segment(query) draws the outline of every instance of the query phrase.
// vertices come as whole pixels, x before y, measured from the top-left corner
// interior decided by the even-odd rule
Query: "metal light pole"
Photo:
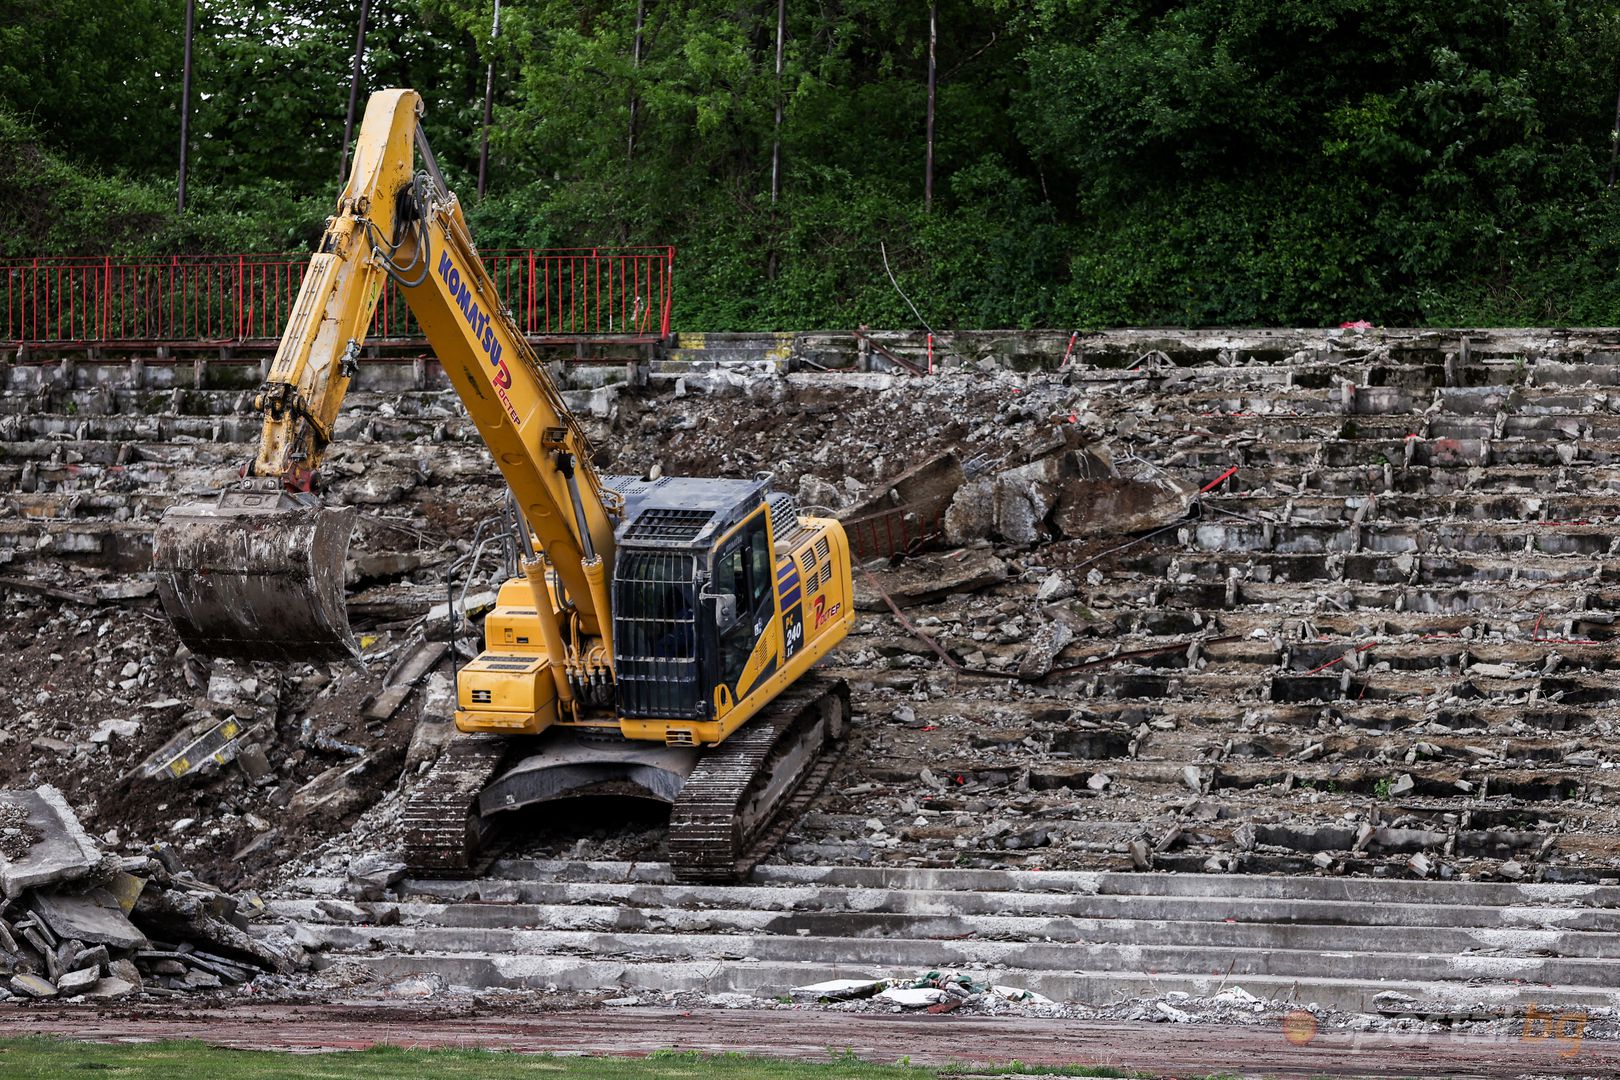
[[[185,209],[189,150],[189,128],[195,4],[195,0],[187,0],[184,39],[183,75],[177,206],[178,212],[183,213]]]
[[[931,5],[929,12],[929,34],[925,172],[925,212],[931,212],[934,172],[934,143],[936,80],[937,5]]]
[[[645,0],[638,0],[634,28],[634,35],[632,49],[632,70],[639,70],[644,41]],[[639,102],[633,85],[629,103],[629,118],[627,142],[627,161],[633,161],[636,137],[636,126]]]
[[[780,138],[784,115],[782,88],[784,68],[785,26],[785,0],[778,0],[776,36],[775,72],[776,84],[775,121],[771,165],[771,181],[770,202],[773,207],[777,204],[780,187]]]
[[[492,52],[486,71],[486,82],[477,188],[477,196],[481,199],[485,193],[488,159],[489,133],[492,121],[493,76],[494,60]],[[500,25],[500,0],[495,0],[491,38],[492,45],[498,37]]]
[[[351,141],[353,122],[356,110],[362,67],[364,44],[370,4],[370,0],[361,0],[358,26],[342,151],[340,157],[340,184],[346,180],[347,168],[347,155]]]

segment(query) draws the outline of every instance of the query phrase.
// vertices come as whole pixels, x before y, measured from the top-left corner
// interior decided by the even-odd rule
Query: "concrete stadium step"
[[[272,914],[301,921],[377,923],[396,908],[402,920],[440,925],[535,926],[562,923],[574,911],[591,918],[666,920],[684,912],[712,922],[717,911],[728,917],[764,919],[828,917],[849,921],[858,917],[959,919],[974,916],[1025,919],[1051,928],[1054,916],[1101,932],[1142,920],[1233,925],[1268,923],[1360,928],[1368,922],[1367,903],[1358,899],[1211,895],[1151,895],[822,885],[728,886],[502,879],[460,880],[412,880],[404,891],[410,896],[435,897],[441,901],[368,902],[290,897],[271,901]],[[1404,901],[1379,903],[1375,921],[1385,927],[1568,930],[1620,934],[1620,910],[1574,905],[1569,897],[1548,904],[1527,896],[1516,903],[1462,905]],[[343,884],[330,879],[291,883],[289,893],[337,895]],[[907,872],[895,869],[889,875],[903,882]]]
[[[807,983],[859,974],[897,975],[944,967],[974,971],[1060,999],[1098,1001],[1120,994],[1211,991],[1211,979],[1259,994],[1371,1010],[1377,994],[1393,989],[1416,997],[1508,1007],[1533,1000],[1585,1003],[1614,999],[1620,972],[1609,960],[1620,941],[1620,887],[1526,885],[1367,879],[764,866],[739,887],[677,885],[660,864],[566,863],[503,859],[478,881],[405,881],[402,902],[336,900],[342,881],[306,878],[272,901],[270,923],[292,922],[298,938],[327,957],[384,979],[431,971],[458,985],[740,990],[775,995]]]
[[[938,967],[981,969],[1009,968],[1034,971],[1141,970],[1187,974],[1232,971],[1235,977],[1255,974],[1297,978],[1324,974],[1324,947],[1294,926],[1295,947],[1284,947],[1275,939],[1258,946],[1229,945],[1205,940],[1186,944],[1094,943],[1079,939],[1071,943],[962,939],[782,936],[738,930],[726,933],[615,932],[415,926],[360,926],[321,924],[309,927],[331,951],[348,953],[376,951],[468,952],[495,955],[594,955],[725,961],[747,957],[762,961],[818,962],[834,956],[840,962],[923,971]],[[1514,952],[1472,953],[1441,952],[1467,937],[1439,934],[1433,952],[1410,952],[1411,943],[1428,935],[1399,935],[1379,927],[1376,943],[1388,949],[1338,950],[1329,969],[1341,977],[1375,981],[1396,973],[1423,981],[1507,978],[1545,984],[1620,987],[1620,968],[1593,943],[1587,956],[1545,956],[1535,952],[1559,936],[1517,930],[1478,935],[1469,947],[1502,950],[1505,942],[1518,941]],[[1170,930],[1156,926],[1156,932],[1168,937]]]
[[[458,951],[457,941],[483,942],[485,931],[497,932],[491,952],[523,951],[512,943],[550,949],[555,939],[531,934],[572,934],[563,942],[591,941],[591,952],[607,952],[622,945],[628,932],[644,935],[649,948],[667,947],[681,934],[679,949],[715,947],[711,937],[745,934],[792,944],[787,953],[799,951],[801,939],[870,939],[883,942],[963,941],[1180,948],[1260,949],[1392,953],[1489,953],[1494,956],[1600,959],[1615,955],[1620,936],[1611,932],[1526,927],[1460,928],[1435,924],[1379,927],[1375,949],[1369,946],[1366,926],[1258,921],[1245,909],[1241,919],[1186,921],[1151,918],[1024,917],[1001,915],[924,915],[868,911],[781,912],[723,908],[688,910],[664,906],[359,904],[344,906],[322,901],[276,902],[270,914],[309,926],[325,924],[321,932],[330,949],[353,949],[358,943],[421,946],[430,951]]]
[[[1569,906],[1577,908],[1620,908],[1620,884],[1576,885],[1426,881],[1378,878],[1272,878],[1243,875],[1175,875],[1081,871],[1028,872],[1008,870],[956,868],[887,868],[762,864],[742,887],[799,887],[960,892],[1054,893],[1072,896],[1156,896],[1326,900],[1368,905],[1409,903],[1454,906]],[[475,885],[497,882],[596,883],[676,886],[667,864],[651,862],[580,861],[518,858],[495,860]],[[339,895],[345,883],[342,878],[310,877],[295,882],[304,892]],[[458,885],[430,879],[406,881],[405,891]],[[723,894],[739,886],[714,886]]]
[[[1218,971],[1207,973],[1140,972],[1053,972],[1012,969],[971,969],[976,976],[1042,994],[1050,999],[1103,1005],[1126,999],[1179,993],[1206,998],[1234,985],[1264,999],[1310,1003],[1351,1012],[1391,1012],[1444,1019],[1516,1016],[1532,1006],[1590,1010],[1613,1007],[1615,992],[1607,987],[1519,985],[1507,980],[1465,983],[1422,982],[1390,977],[1376,981],[1341,978],[1276,976]],[[913,978],[932,968],[906,969],[843,962],[659,961],[530,956],[493,956],[477,953],[414,953],[343,957],[347,963],[385,982],[430,973],[455,986],[574,990],[653,990],[666,992],[749,993],[759,997],[786,999],[791,989],[833,979]],[[1405,1000],[1387,1004],[1383,995],[1401,995]]]

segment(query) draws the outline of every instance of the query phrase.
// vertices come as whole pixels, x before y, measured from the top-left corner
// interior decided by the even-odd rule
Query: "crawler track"
[[[455,738],[411,797],[403,813],[406,861],[412,872],[426,876],[461,874],[476,870],[483,854],[487,825],[479,815],[478,795],[511,755],[513,740],[505,737],[480,735]]]
[[[796,816],[820,790],[837,759],[827,749],[838,744],[849,722],[849,692],[844,680],[809,676],[787,690],[722,746],[706,752],[671,809],[669,848],[675,872],[681,880],[718,882],[739,880],[770,852]],[[412,872],[424,876],[463,875],[477,871],[490,854],[491,823],[479,814],[478,795],[514,756],[515,740],[497,736],[456,738],[414,793],[404,812],[406,860]]]
[[[837,757],[826,749],[841,739],[849,719],[849,691],[845,681],[811,675],[803,678],[719,747],[705,753],[672,807],[669,841],[671,867],[678,880],[717,882],[740,881],[773,848],[793,819],[821,788]]]

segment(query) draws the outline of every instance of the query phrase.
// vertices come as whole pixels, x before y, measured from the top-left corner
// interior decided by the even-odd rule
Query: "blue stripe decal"
[[[781,602],[781,607],[785,611],[798,602],[801,596],[801,592],[796,583],[789,592],[783,594]]]

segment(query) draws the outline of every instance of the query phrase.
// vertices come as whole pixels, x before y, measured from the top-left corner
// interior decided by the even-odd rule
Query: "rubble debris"
[[[57,985],[50,980],[36,974],[24,972],[13,975],[9,981],[9,987],[12,992],[39,999],[56,997],[59,991]]]
[[[1057,655],[1073,640],[1074,632],[1066,622],[1055,620],[1041,625],[1029,638],[1027,650],[1018,667],[1017,674],[1020,679],[1030,680],[1040,678],[1051,671]]]
[[[53,788],[43,800],[17,799],[37,792],[0,791],[0,806],[50,809],[52,831],[40,830],[22,857],[8,861],[8,869],[35,867],[50,873],[12,875],[7,886],[8,905],[0,909],[0,989],[30,997],[115,997],[154,988],[167,991],[240,985],[266,972],[288,972],[298,964],[300,956],[248,935],[232,920],[238,916],[235,899],[180,870],[169,852],[123,859],[103,855]],[[50,864],[32,856],[43,848],[48,856],[68,846],[83,858]]]
[[[896,1009],[926,1009],[931,1012],[949,1011],[962,1005],[980,1002],[989,997],[1010,1003],[1032,1005],[1051,1005],[1051,1001],[1041,995],[1024,989],[976,979],[966,973],[948,970],[933,970],[911,979],[838,979],[794,988],[789,992],[792,1000],[825,1003],[870,1001],[875,1004],[892,1006]]]

